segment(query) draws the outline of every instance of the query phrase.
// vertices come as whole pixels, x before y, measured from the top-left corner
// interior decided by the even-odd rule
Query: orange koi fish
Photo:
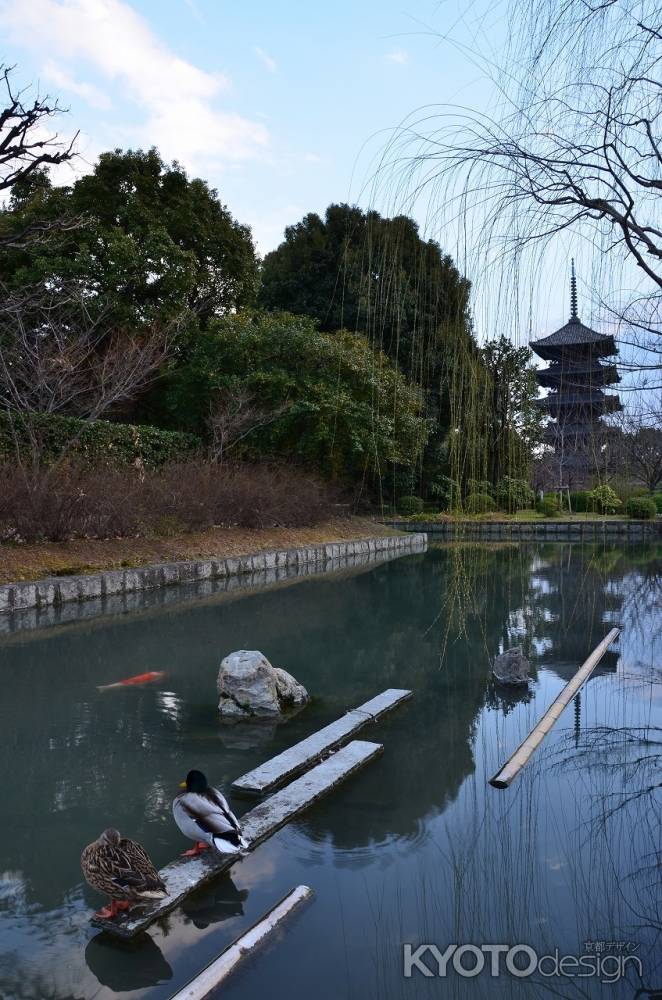
[[[161,679],[165,676],[165,672],[161,671],[149,671],[117,682],[96,687],[98,691],[102,691],[135,685],[140,685]]]

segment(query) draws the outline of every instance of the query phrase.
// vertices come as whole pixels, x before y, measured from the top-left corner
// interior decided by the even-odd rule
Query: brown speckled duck
[[[98,891],[110,897],[111,903],[97,912],[95,916],[103,919],[114,918],[119,911],[128,909],[138,901],[162,899],[168,895],[166,888],[150,859],[141,845],[127,838],[122,838],[116,829],[108,828],[92,843],[83,850],[81,857],[82,872],[89,885]]]

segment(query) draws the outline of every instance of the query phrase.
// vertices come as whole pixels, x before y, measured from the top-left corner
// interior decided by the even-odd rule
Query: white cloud
[[[311,163],[321,163],[321,158],[318,154],[311,152],[307,152],[304,157],[305,161]]]
[[[182,59],[155,35],[146,21],[123,0],[32,0],[26,3],[0,0],[0,22],[6,40],[29,49],[44,60],[43,69],[63,73],[57,68],[62,62],[69,67],[78,61],[107,80],[115,92],[119,89],[124,100],[140,108],[145,118],[130,127],[124,126],[124,141],[147,146],[156,145],[166,158],[176,158],[193,170],[209,170],[219,163],[252,157],[269,142],[265,125],[217,107],[216,102],[220,94],[228,91],[231,82],[221,73],[209,73]],[[101,94],[100,89],[69,79],[74,89],[84,87],[88,97]]]
[[[112,103],[108,95],[92,84],[75,80],[68,72],[52,60],[48,60],[43,67],[44,77],[60,90],[69,91],[80,96],[92,107],[102,110],[111,109]]]
[[[395,50],[386,54],[385,58],[389,61],[398,64],[403,65],[407,63],[409,58],[408,52],[401,50]]]
[[[268,53],[258,46],[254,46],[253,51],[255,54],[262,62],[267,69],[271,72],[275,72],[277,68],[277,63]]]

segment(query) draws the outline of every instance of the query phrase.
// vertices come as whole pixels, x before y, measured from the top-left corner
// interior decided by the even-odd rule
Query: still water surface
[[[648,996],[661,985],[658,752],[662,751],[661,546],[498,545],[435,546],[426,554],[232,598],[224,597],[27,633],[0,641],[0,998],[168,998],[288,890],[301,882],[313,886],[316,897],[260,956],[231,979],[222,997],[333,1000],[467,996]],[[384,743],[385,754],[233,868],[233,874],[193,897],[134,948],[115,944],[89,926],[89,914],[102,901],[81,882],[79,850],[110,823],[143,843],[159,867],[187,847],[171,819],[170,804],[178,782],[193,765],[222,785],[389,686],[413,688],[415,698],[364,735]],[[402,943],[425,943],[526,943],[540,954],[637,954],[644,972],[611,985],[587,978],[462,978],[450,967],[447,980],[402,975]],[[311,706],[284,726],[220,726],[215,707],[215,678],[221,656],[239,648],[257,648],[301,680],[315,698]],[[499,793],[486,783],[613,622],[624,624],[624,635],[511,790]],[[489,656],[520,641],[533,662],[534,683],[528,696],[505,696],[489,681]],[[166,672],[155,686],[99,692],[97,686],[150,670]],[[236,799],[238,813],[251,805]]]

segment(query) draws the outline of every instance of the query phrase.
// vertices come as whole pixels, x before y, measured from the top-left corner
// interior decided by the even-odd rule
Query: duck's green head
[[[204,793],[208,787],[206,776],[200,770],[191,770],[187,775],[186,780],[180,783],[180,788],[185,789],[189,792],[198,793]]]

